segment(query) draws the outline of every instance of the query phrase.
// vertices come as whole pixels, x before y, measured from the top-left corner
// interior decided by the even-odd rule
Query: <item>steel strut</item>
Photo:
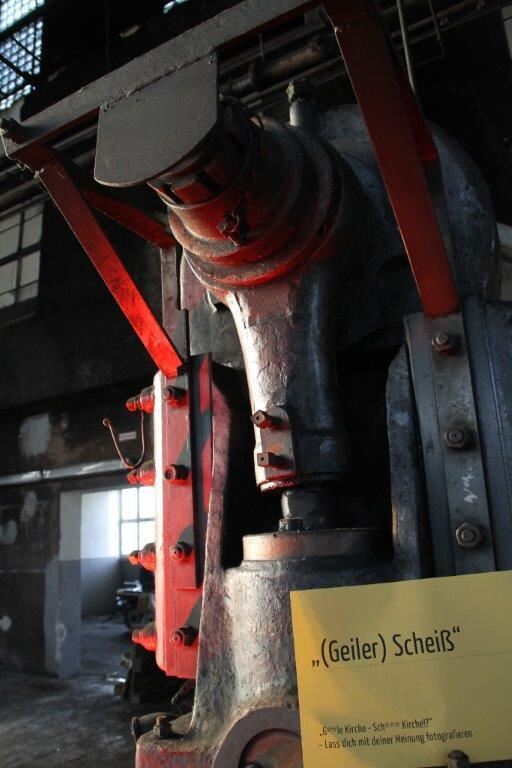
[[[337,0],[326,0],[324,4],[333,24],[342,55],[370,136],[426,315],[431,318],[457,311],[459,299],[446,248],[436,214],[427,178],[428,170],[438,164],[438,155],[427,125],[403,75],[393,63],[375,3],[371,0],[354,0],[342,3]]]
[[[169,378],[175,377],[182,362],[180,355],[158,321],[129,274],[90,207],[86,198],[88,192],[83,193],[75,184],[64,164],[54,152],[41,147],[37,175],[67,222],[142,343],[159,369]],[[98,208],[117,220],[124,214],[124,218],[130,207],[107,199],[102,195],[93,193],[92,201]],[[140,234],[140,217],[137,226],[128,227]],[[147,237],[154,242],[154,236]],[[167,246],[173,243],[169,238]]]

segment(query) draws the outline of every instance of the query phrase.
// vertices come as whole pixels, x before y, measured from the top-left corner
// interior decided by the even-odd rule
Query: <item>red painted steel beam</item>
[[[457,310],[459,303],[457,290],[432,200],[425,171],[428,164],[436,161],[437,155],[425,121],[404,80],[393,64],[375,4],[370,0],[353,0],[349,2],[327,0],[323,3],[330,16],[347,69],[371,139],[426,315],[432,317],[451,313]]]
[[[75,184],[63,164],[49,151],[42,149],[40,153],[40,161],[34,166],[39,169],[37,175],[61,212],[134,330],[157,366],[169,378],[175,377],[182,361],[180,356],[141,294],[100,225],[84,197]]]
[[[90,187],[81,185],[80,190],[90,206],[145,240],[161,248],[171,248],[175,246],[176,242],[161,223],[144,212],[116,198],[109,196]]]

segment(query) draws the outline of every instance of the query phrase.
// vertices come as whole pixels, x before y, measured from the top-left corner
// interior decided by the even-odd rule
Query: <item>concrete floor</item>
[[[66,680],[27,676],[0,669],[0,768],[60,768],[67,765],[76,768],[132,768],[134,761],[134,746],[129,728],[132,715],[153,711],[155,707],[137,707],[113,695],[113,684],[105,678],[118,670],[121,654],[130,647],[129,634],[118,618],[111,620],[84,620],[82,627],[82,672],[77,678]]]

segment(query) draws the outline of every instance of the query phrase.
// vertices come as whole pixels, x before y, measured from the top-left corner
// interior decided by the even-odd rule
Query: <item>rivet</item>
[[[277,420],[273,417],[269,415],[266,411],[262,410],[257,410],[251,417],[251,419],[256,426],[262,429],[276,427],[277,425]]]
[[[466,522],[459,525],[455,532],[455,535],[458,545],[464,548],[474,548],[480,544],[483,538],[481,527],[475,524]]]
[[[471,443],[471,432],[465,427],[455,424],[450,424],[445,432],[444,437],[445,442],[448,447],[454,449],[466,449]]]
[[[432,337],[432,344],[435,350],[440,354],[452,354],[457,349],[457,337],[448,331],[444,330],[440,330]]]
[[[171,632],[171,644],[176,647],[189,646],[193,643],[197,635],[197,630],[192,627],[188,626],[183,626]]]
[[[179,562],[184,560],[192,553],[192,548],[187,542],[179,541],[172,546],[170,552],[171,558],[175,561]]]
[[[182,465],[178,465],[170,464],[165,468],[164,475],[166,480],[171,483],[177,483],[186,480],[188,476],[188,469]]]
[[[257,462],[258,466],[263,467],[279,467],[283,465],[284,461],[283,457],[277,455],[276,453],[268,452],[262,452],[257,454]]]

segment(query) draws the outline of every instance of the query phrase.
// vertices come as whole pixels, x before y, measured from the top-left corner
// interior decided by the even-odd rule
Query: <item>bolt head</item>
[[[233,213],[229,213],[221,220],[217,226],[218,231],[222,234],[235,234],[239,231],[241,220],[239,216]]]
[[[186,390],[170,385],[165,387],[162,393],[162,397],[165,403],[171,407],[176,407],[184,403],[186,395]]]
[[[156,719],[153,729],[154,734],[160,739],[170,738],[172,734],[168,716],[164,715],[159,715]]]
[[[280,467],[283,463],[283,458],[271,452],[264,452],[258,453],[256,458],[258,466],[263,467]]]
[[[137,565],[139,564],[139,560],[140,554],[139,550],[134,550],[128,555],[128,559],[131,565]]]
[[[447,768],[469,768],[469,764],[470,765],[468,756],[463,752],[459,750],[452,750],[447,757]]]
[[[192,549],[186,542],[179,541],[171,547],[170,551],[170,555],[173,560],[177,562],[185,560],[190,554]]]
[[[475,524],[465,522],[456,529],[455,534],[456,540],[459,546],[470,549],[478,546],[481,542],[483,537],[481,527]]]
[[[194,641],[197,635],[197,631],[192,627],[187,626],[183,626],[174,630],[171,634],[170,640],[172,645],[177,648],[185,646],[190,646]]]
[[[184,467],[179,465],[175,465],[171,464],[166,467],[164,474],[166,480],[171,483],[178,483],[187,479],[188,474],[188,470]]]
[[[314,96],[314,89],[310,82],[305,78],[297,79],[290,82],[286,90],[287,99],[289,104],[291,104],[300,99],[312,100]]]
[[[185,644],[184,643],[184,636],[181,630],[177,629],[179,630],[174,630],[171,634],[171,644],[175,647],[180,647]]]
[[[436,333],[432,339],[432,344],[434,348],[438,353],[447,355],[455,352],[457,345],[457,339],[455,335],[445,330],[441,330]]]
[[[258,410],[252,415],[251,420],[253,421],[254,425],[262,429],[266,428],[270,428],[275,425],[275,419],[269,415],[266,411],[262,410]]]
[[[468,447],[471,442],[471,433],[467,428],[457,425],[449,425],[444,435],[445,442],[448,447],[454,449],[463,449]]]

